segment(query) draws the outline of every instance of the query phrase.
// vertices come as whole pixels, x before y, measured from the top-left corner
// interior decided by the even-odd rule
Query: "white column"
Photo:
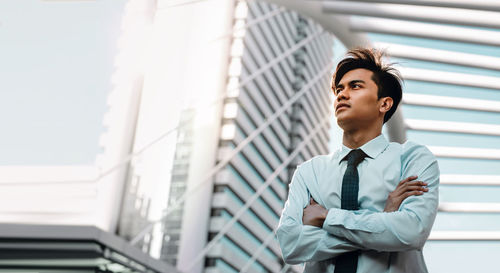
[[[193,143],[188,176],[187,187],[188,191],[198,185],[215,164],[221,121],[222,101],[211,103],[223,94],[226,86],[230,47],[230,35],[234,10],[234,1],[205,1],[195,2],[183,5],[171,5],[168,0],[158,4],[156,24],[160,24],[163,31],[159,31],[164,39],[162,55],[157,61],[165,64],[164,69],[159,69],[158,73],[163,73],[158,79],[162,78],[161,89],[171,93],[173,97],[184,96],[190,106],[194,106],[197,112],[193,121]],[[184,204],[182,223],[182,229],[177,264],[177,268],[184,272],[203,272],[204,261],[200,262],[188,271],[184,271],[193,261],[195,256],[205,247],[207,240],[213,184],[212,180],[204,182],[202,189],[197,191],[188,197]],[[166,100],[163,104],[158,102],[157,107],[179,107]]]
[[[124,161],[132,151],[133,140],[135,132],[141,94],[143,88],[144,62],[144,55],[149,37],[149,31],[156,8],[156,0],[130,0],[126,5],[122,22],[122,33],[118,41],[119,52],[115,59],[116,69],[112,78],[114,88],[110,93],[108,97],[109,110],[105,115],[103,123],[107,129],[100,139],[100,144],[103,148],[103,153],[98,156],[96,164],[100,170],[100,174],[106,174],[97,181],[97,208],[95,212],[95,225],[107,231],[115,232],[122,203],[123,191],[126,180],[128,161]]]

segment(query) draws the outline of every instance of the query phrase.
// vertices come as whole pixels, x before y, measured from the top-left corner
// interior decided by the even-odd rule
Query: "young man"
[[[427,272],[422,253],[422,248],[429,234],[437,212],[438,198],[439,171],[436,159],[426,147],[410,142],[403,144],[389,143],[381,133],[383,125],[394,113],[402,97],[401,83],[396,70],[382,64],[381,53],[368,49],[357,49],[349,52],[347,57],[339,63],[332,81],[332,88],[336,97],[334,106],[338,124],[343,130],[343,148],[330,155],[318,156],[298,166],[292,179],[288,198],[280,220],[277,235],[285,262],[291,264],[305,263],[305,272],[365,273],[418,273]]]

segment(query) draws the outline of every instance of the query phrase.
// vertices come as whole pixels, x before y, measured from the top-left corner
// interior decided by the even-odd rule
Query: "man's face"
[[[360,125],[376,121],[379,117],[379,109],[378,88],[376,84],[372,79],[373,72],[366,69],[355,69],[346,73],[334,89],[336,97],[334,104],[335,115],[338,123],[341,128],[348,124],[356,125]]]

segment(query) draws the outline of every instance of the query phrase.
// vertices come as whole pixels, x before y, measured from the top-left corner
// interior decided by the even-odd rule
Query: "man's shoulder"
[[[315,174],[315,170],[322,169],[322,168],[332,164],[336,156],[336,152],[326,155],[317,155],[306,161],[305,161],[297,166],[298,171],[299,171],[303,174],[312,175],[310,174]]]
[[[298,165],[298,167],[310,168],[311,167],[319,165],[327,164],[331,164],[331,163],[334,158],[336,154],[336,152],[326,155],[319,155],[315,156],[308,160]]]
[[[424,145],[415,142],[410,140],[409,140],[402,144],[401,145],[401,153],[402,159],[408,158],[407,159],[418,157],[435,158],[434,154],[429,150],[429,148]]]
[[[439,175],[440,173],[438,161],[436,157],[429,148],[424,145],[411,141],[407,141],[402,144],[398,144],[401,149],[401,179],[404,179],[410,176],[417,175],[419,180],[421,179],[427,183],[435,185],[439,184]]]
[[[431,169],[435,171],[436,174],[439,174],[439,170],[436,157],[430,150],[429,148],[424,145],[411,141],[406,141],[405,143],[399,144],[401,148],[401,155],[402,173],[410,172],[414,175],[423,172],[426,168],[427,170],[430,166],[434,166]]]

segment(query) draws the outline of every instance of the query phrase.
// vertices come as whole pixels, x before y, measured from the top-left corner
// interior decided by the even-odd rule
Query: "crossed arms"
[[[316,214],[312,213],[314,219],[307,219],[309,212],[306,210],[315,207],[321,211],[320,204],[316,205],[309,199],[310,194],[300,168],[311,168],[310,163],[297,169],[290,185],[289,196],[282,214],[277,232],[278,240],[286,263],[294,264],[311,261],[319,261],[335,257],[343,253],[358,250],[395,251],[402,251],[422,248],[430,232],[437,211],[439,174],[437,163],[432,154],[428,158],[425,154],[413,159],[427,160],[428,164],[416,169],[411,163],[403,167],[403,178],[417,173],[420,181],[426,181],[428,186],[428,192],[420,196],[395,194],[389,197],[385,212],[370,211],[365,209],[351,211],[334,208],[328,209],[324,215],[320,212]],[[396,197],[404,197],[400,206]],[[399,209],[394,211],[396,204]]]

